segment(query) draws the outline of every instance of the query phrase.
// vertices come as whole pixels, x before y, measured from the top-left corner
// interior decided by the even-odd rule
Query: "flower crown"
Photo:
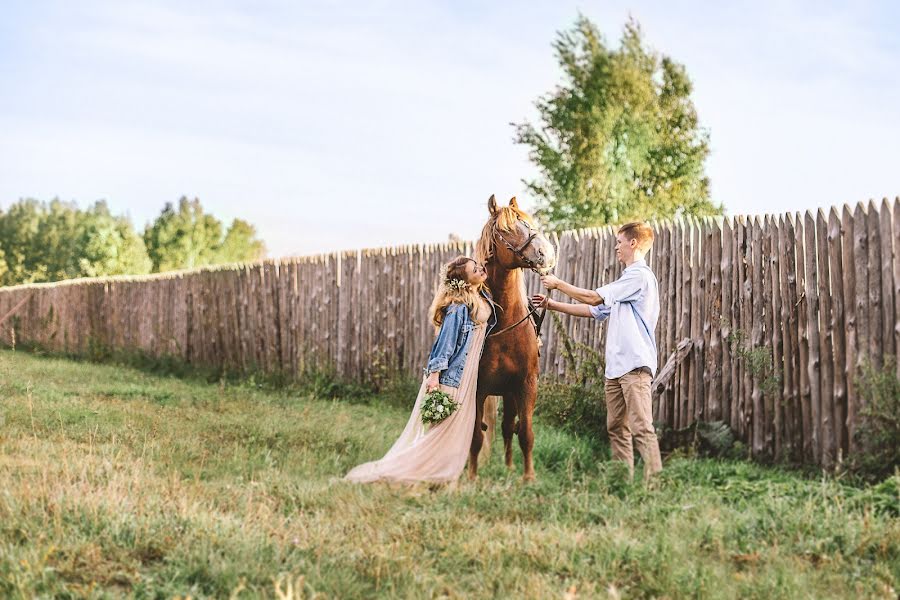
[[[450,291],[462,292],[469,289],[469,283],[464,280],[456,278],[444,279],[444,286]]]

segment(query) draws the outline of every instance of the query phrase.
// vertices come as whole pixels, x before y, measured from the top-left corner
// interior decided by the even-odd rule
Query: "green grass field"
[[[246,383],[237,385],[156,376],[130,368],[53,359],[2,350],[0,360],[0,597],[249,597],[340,598],[400,597],[503,598],[896,598],[900,583],[900,475],[871,488],[740,462],[670,457],[656,488],[629,483],[598,443],[535,423],[537,483],[522,485],[519,470],[507,474],[498,451],[477,482],[462,481],[456,490],[350,485],[339,480],[352,465],[381,456],[407,419],[407,409],[386,403],[318,399],[290,391],[266,391]]]

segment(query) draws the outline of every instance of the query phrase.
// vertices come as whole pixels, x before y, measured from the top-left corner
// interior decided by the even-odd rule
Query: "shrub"
[[[900,379],[896,374],[896,363],[894,357],[886,357],[883,365],[880,369],[868,363],[864,365],[862,372],[857,381],[857,387],[863,407],[860,413],[861,423],[854,437],[858,443],[858,449],[852,461],[852,466],[857,473],[868,479],[882,479],[891,475],[900,468]]]

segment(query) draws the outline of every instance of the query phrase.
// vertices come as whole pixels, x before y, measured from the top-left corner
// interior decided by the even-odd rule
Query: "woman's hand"
[[[551,301],[549,295],[545,296],[541,294],[534,294],[531,298],[531,302],[538,308],[545,309],[549,309]]]
[[[429,393],[433,391],[439,387],[439,372],[432,372],[426,379],[426,392]]]

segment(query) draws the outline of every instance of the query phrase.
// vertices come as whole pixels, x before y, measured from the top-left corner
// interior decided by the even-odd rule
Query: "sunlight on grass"
[[[854,487],[832,478],[814,478],[740,462],[671,457],[656,488],[633,484],[597,442],[535,423],[537,483],[523,486],[518,465],[510,474],[501,464],[499,447],[478,482],[461,481],[456,490],[347,485],[339,479],[351,466],[383,454],[408,417],[403,407],[318,399],[252,387],[154,376],[133,369],[64,361],[5,351],[0,352],[0,491],[0,596],[98,597],[126,595],[140,597],[477,597],[712,597],[735,598],[851,597],[896,598],[900,573],[900,476],[869,487]]]

